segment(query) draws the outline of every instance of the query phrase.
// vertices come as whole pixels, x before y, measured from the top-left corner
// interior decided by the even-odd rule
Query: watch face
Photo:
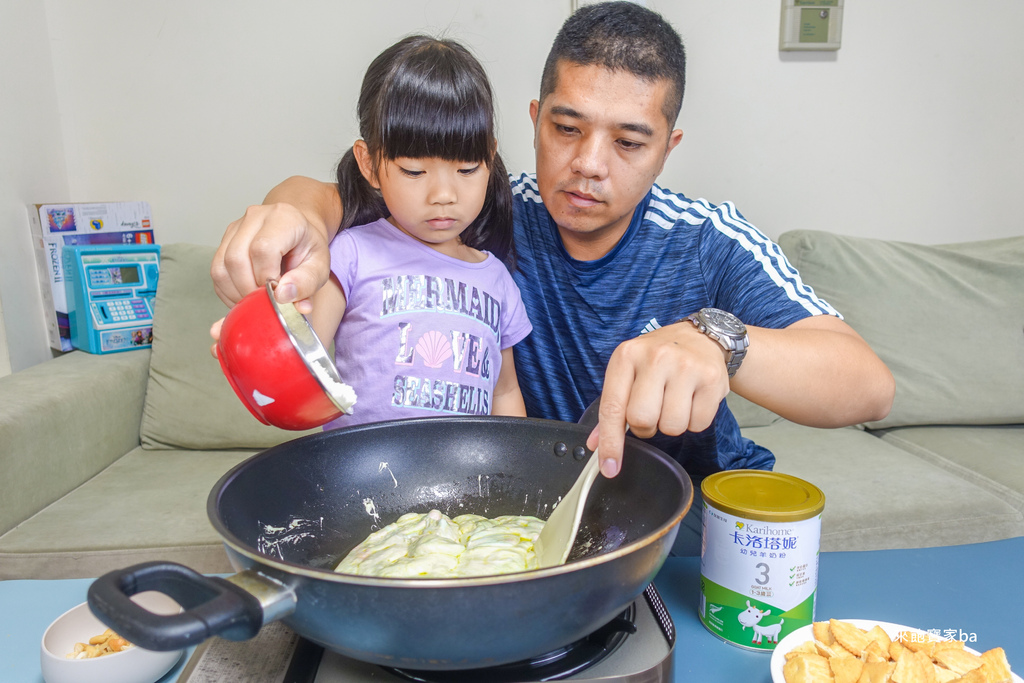
[[[738,337],[743,337],[746,333],[745,325],[734,315],[723,310],[712,308],[705,308],[699,312],[709,326],[716,328],[731,336]]]

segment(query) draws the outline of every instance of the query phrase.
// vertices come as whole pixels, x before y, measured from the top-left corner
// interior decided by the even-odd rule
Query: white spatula
[[[540,568],[557,566],[565,563],[577,534],[589,491],[600,471],[597,449],[595,450],[574,484],[550,515],[534,545]]]

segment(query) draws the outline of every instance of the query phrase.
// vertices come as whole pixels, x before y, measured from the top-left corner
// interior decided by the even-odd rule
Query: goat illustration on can
[[[761,610],[751,605],[749,600],[746,601],[747,609],[739,614],[737,618],[744,629],[749,626],[753,629],[754,635],[752,639],[752,644],[761,645],[763,637],[767,637],[770,643],[778,644],[779,639],[779,635],[785,620],[780,618],[779,622],[771,625],[760,626],[760,623],[763,617],[771,614],[771,609]]]

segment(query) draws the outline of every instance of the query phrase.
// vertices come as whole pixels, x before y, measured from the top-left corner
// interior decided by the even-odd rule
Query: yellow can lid
[[[705,502],[722,511],[743,518],[771,522],[788,522],[809,519],[821,513],[824,507],[825,497],[821,490],[808,482],[793,476],[777,472],[758,470],[730,470],[716,473],[705,478],[700,487]]]

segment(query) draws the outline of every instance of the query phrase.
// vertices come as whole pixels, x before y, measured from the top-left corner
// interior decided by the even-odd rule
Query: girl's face
[[[484,203],[490,170],[484,162],[460,162],[431,158],[398,158],[382,161],[375,175],[371,173],[367,180],[380,190],[391,215],[389,221],[404,232],[440,252],[459,257],[464,248],[458,238],[479,214]]]

